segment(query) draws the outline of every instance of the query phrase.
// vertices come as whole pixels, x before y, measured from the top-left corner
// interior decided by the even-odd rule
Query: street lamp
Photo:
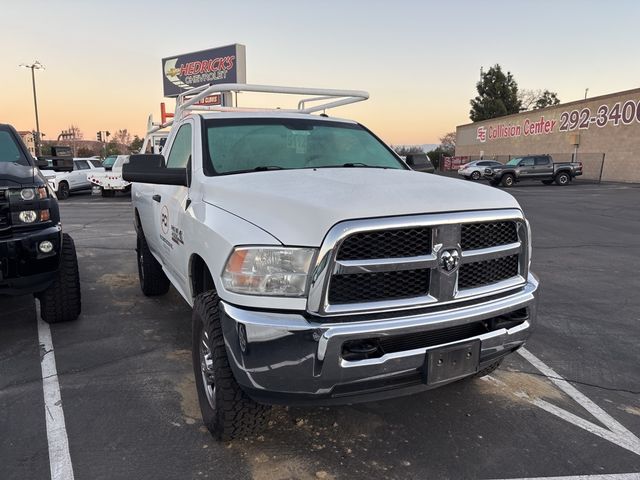
[[[39,120],[38,113],[37,100],[35,78],[35,73],[34,73],[36,69],[44,69],[44,66],[40,62],[36,60],[35,62],[29,65],[27,64],[23,64],[19,65],[19,66],[31,69],[34,101],[35,110],[36,126],[36,137],[35,141],[36,153],[36,157],[40,156],[41,152],[40,135]]]

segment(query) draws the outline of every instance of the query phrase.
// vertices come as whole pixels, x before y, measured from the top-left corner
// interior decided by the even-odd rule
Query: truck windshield
[[[28,162],[19,148],[10,132],[6,131],[0,131],[0,162],[14,162],[28,165]]]
[[[523,159],[521,158],[513,158],[507,162],[506,165],[514,166],[519,164],[519,162]]]
[[[408,168],[380,141],[360,125],[319,120],[295,119],[248,119],[221,120],[213,119],[206,121],[205,151],[209,153],[209,162],[216,174],[224,174],[276,169],[286,169],[348,167],[364,167],[398,169]]]
[[[114,164],[117,158],[117,156],[110,156],[106,157],[102,164],[103,167],[112,167]]]

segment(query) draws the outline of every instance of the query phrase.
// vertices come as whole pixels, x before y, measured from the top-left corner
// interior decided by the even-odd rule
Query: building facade
[[[456,156],[462,156],[504,159],[510,157],[531,154],[551,154],[558,161],[583,161],[585,177],[607,181],[640,182],[640,88],[545,108],[459,126],[456,130]]]
[[[18,131],[19,134],[27,147],[29,152],[34,157],[36,156],[35,137],[32,131]]]

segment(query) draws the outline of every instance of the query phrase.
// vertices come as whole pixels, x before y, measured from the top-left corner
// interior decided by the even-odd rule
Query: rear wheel
[[[479,171],[473,171],[471,175],[471,179],[475,181],[479,180],[481,177],[481,175]]]
[[[72,238],[67,234],[63,234],[62,238],[61,257],[60,264],[55,281],[45,290],[37,294],[40,301],[42,319],[48,323],[55,323],[74,320],[78,317],[81,312],[81,296],[79,274],[75,246]]]
[[[70,193],[69,186],[67,182],[63,181],[59,183],[57,192],[57,196],[59,200],[64,200],[68,198]]]
[[[156,296],[166,294],[169,289],[170,283],[160,264],[152,254],[144,237],[138,235],[137,240],[137,259],[140,285],[142,291],[145,296]]]
[[[515,181],[515,177],[511,174],[506,174],[502,177],[501,182],[501,184],[505,187],[510,187],[514,185]]]
[[[199,295],[195,298],[192,317],[192,359],[198,398],[204,424],[213,436],[222,441],[253,434],[265,427],[267,414],[270,407],[256,403],[240,388],[233,375],[228,359],[221,327],[218,308],[219,299],[215,292],[211,291]]]
[[[569,184],[571,180],[571,178],[569,174],[565,172],[561,172],[557,174],[555,178],[555,182],[556,184],[561,186],[565,186]]]

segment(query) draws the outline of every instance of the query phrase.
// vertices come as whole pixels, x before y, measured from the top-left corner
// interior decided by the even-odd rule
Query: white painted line
[[[597,405],[569,383],[525,348],[521,348],[517,352],[559,388],[581,406],[607,428],[603,428],[543,400],[537,399],[531,399],[533,404],[568,422],[634,453],[640,456],[640,439],[633,434]]]
[[[502,479],[505,480],[640,480],[640,473],[625,473],[623,474],[602,474],[588,475],[566,476],[542,477],[528,477],[509,479]]]
[[[74,480],[74,475],[70,455],[60,390],[53,347],[51,332],[49,325],[40,318],[39,302],[36,301],[38,328],[38,334],[40,347],[41,365],[48,446],[51,477],[52,480]]]

